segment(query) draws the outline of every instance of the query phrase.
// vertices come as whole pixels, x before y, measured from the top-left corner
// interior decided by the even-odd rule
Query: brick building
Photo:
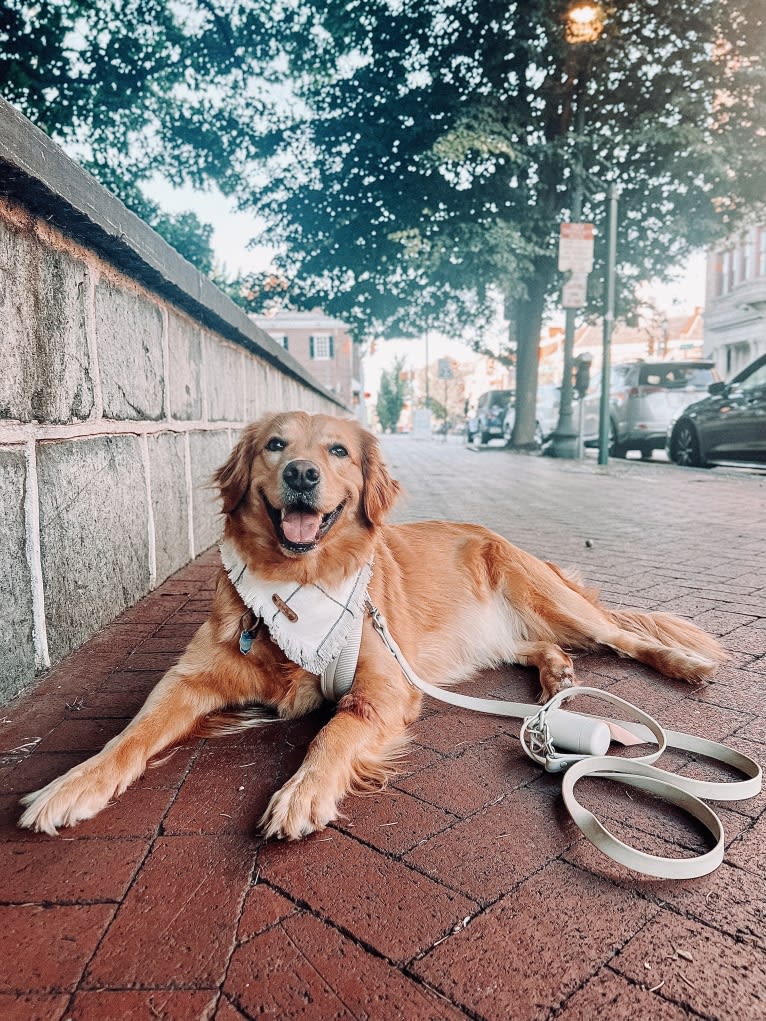
[[[350,408],[358,408],[360,403],[361,381],[361,368],[358,345],[354,344],[347,325],[341,321],[323,313],[319,310],[307,311],[282,311],[270,316],[252,316],[254,322],[295,358],[319,383],[332,392]]]

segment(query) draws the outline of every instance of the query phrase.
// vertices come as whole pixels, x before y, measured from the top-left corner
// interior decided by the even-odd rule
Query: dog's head
[[[399,493],[399,484],[390,477],[382,459],[376,438],[353,421],[299,412],[290,412],[266,417],[247,427],[227,461],[214,476],[222,497],[224,514],[238,522],[238,532],[262,539],[259,545],[277,548],[282,556],[294,559],[305,557],[361,532],[367,534],[381,523]]]

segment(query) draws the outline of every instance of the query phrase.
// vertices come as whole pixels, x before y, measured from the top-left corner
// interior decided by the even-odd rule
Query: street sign
[[[588,274],[584,272],[578,273],[573,272],[562,288],[562,306],[566,309],[570,308],[574,309],[584,307],[587,302],[587,282]]]
[[[438,378],[441,379],[448,380],[453,378],[453,375],[450,360],[446,358],[440,358],[438,361]]]
[[[571,271],[576,274],[586,274],[591,271],[593,266],[594,236],[594,228],[592,223],[561,223],[560,229],[558,269],[562,272]]]

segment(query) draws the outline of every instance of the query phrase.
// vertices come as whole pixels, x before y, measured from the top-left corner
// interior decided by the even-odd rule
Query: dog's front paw
[[[51,782],[44,787],[21,798],[21,804],[27,806],[18,823],[19,827],[56,835],[59,827],[71,826],[80,821],[93,817],[106,806],[113,794],[118,793],[116,783],[112,782],[97,769],[76,768]]]
[[[273,795],[260,823],[263,834],[268,838],[297,840],[323,828],[337,817],[337,801],[330,790],[331,784],[306,767],[301,767],[293,777],[278,791]]]

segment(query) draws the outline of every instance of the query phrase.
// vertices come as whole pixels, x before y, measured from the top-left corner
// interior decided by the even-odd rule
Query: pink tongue
[[[298,543],[304,543],[313,542],[317,537],[321,523],[321,518],[320,514],[305,511],[291,510],[284,515],[281,523],[283,532],[288,541]]]

